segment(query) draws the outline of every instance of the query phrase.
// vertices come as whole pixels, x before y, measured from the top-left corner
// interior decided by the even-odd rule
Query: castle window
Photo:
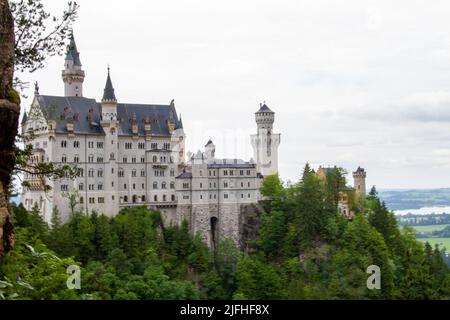
[[[115,196],[113,194],[111,198],[112,198],[112,202],[113,201],[115,200]]]
[[[136,177],[136,171],[134,168],[132,171],[132,177]]]
[[[67,146],[67,141],[66,140],[62,140],[61,142],[61,146],[62,148],[66,148]]]
[[[103,190],[103,185],[104,184],[100,183],[98,185],[98,190]]]
[[[127,188],[127,184],[124,184],[124,188],[126,191]]]
[[[138,196],[134,195],[132,197],[132,202],[135,203],[137,202],[137,197]]]
[[[224,188],[228,188],[228,182],[224,182]]]
[[[189,195],[183,195],[183,199],[186,200],[190,199],[189,198]]]
[[[225,175],[223,176],[227,176],[228,174],[228,170],[224,170],[223,174]]]
[[[98,177],[103,177],[103,170],[101,169],[99,169],[97,173]]]
[[[145,163],[145,157],[141,157],[141,163]]]
[[[157,162],[157,156],[153,156],[152,160],[154,164],[155,163]]]
[[[143,190],[144,188],[145,190],[145,184],[143,182],[141,186]]]
[[[244,187],[244,183],[242,181],[241,183],[241,187],[243,188]]]
[[[126,142],[125,145],[125,149],[132,149],[132,143],[128,142]]]
[[[123,200],[124,202],[128,202],[128,197],[126,196],[124,196]]]
[[[170,171],[170,175],[172,178],[175,174],[174,170],[172,168]]]
[[[166,182],[162,182],[161,187],[162,189],[166,189]]]
[[[204,199],[203,198],[202,194],[201,196],[200,194],[200,200]]]
[[[84,204],[84,199],[85,198],[81,197],[80,196],[79,201],[80,204]]]
[[[243,193],[242,195],[241,193],[241,199],[245,198],[244,197]]]
[[[170,184],[170,189],[175,189],[175,184],[176,183],[172,182]]]
[[[73,144],[74,149],[75,148],[79,148],[79,141],[74,141]]]
[[[151,143],[151,148],[152,150],[156,150],[157,148],[157,143]]]
[[[224,199],[228,199],[228,194],[224,194]]]
[[[153,182],[153,189],[158,189],[158,187],[157,182]]]
[[[163,145],[163,149],[168,150],[170,150],[170,143],[164,143]]]
[[[132,158],[132,163],[136,163],[136,158],[134,155]]]
[[[201,182],[200,184],[200,188],[203,188],[203,184]]]
[[[167,201],[166,196],[167,195],[163,195],[163,202],[166,202]]]
[[[68,185],[61,185],[61,191],[68,191]]]
[[[78,175],[78,177],[84,177],[84,169],[83,168],[79,168]]]
[[[123,163],[127,163],[127,157],[123,157]]]
[[[175,195],[171,195],[171,201],[175,201]]]
[[[251,175],[251,170],[247,170],[247,175]]]
[[[145,149],[145,143],[144,142],[140,142],[139,144],[138,142],[138,148],[141,149]]]
[[[66,163],[67,161],[67,156],[66,155],[62,155],[61,161],[62,163]]]
[[[104,202],[104,197],[99,197],[98,199],[98,203],[99,203],[103,204]]]
[[[185,189],[189,189],[189,183],[183,183],[183,188]]]
[[[124,177],[124,170],[121,168],[119,168],[118,175],[120,177]]]
[[[136,188],[136,186],[133,182],[133,190],[137,189]]]
[[[93,155],[89,155],[88,158],[88,162],[91,163],[93,162],[94,156]]]
[[[98,148],[102,149],[103,147],[103,142],[97,142],[97,148]]]
[[[230,170],[230,176],[233,176],[234,174],[234,170]]]
[[[89,169],[88,175],[89,177],[93,177],[94,175],[94,169],[90,168],[92,169]]]
[[[97,163],[103,163],[103,157],[97,157]]]
[[[249,199],[251,196],[249,192],[248,197]]]
[[[158,199],[157,195],[154,195],[154,202],[157,202],[158,200]]]
[[[251,183],[249,181],[248,183],[248,187],[250,188],[251,187]]]
[[[144,202],[146,201],[146,198],[144,194],[142,197],[141,195],[141,201]]]
[[[82,183],[80,183],[78,187],[79,192],[80,191],[83,191],[84,189],[84,184]]]
[[[89,141],[88,144],[88,148],[94,148],[94,142],[93,141]]]
[[[143,169],[141,169],[141,177],[145,177],[145,170]]]
[[[115,160],[115,155],[116,154],[112,153],[110,155],[110,160]]]
[[[240,176],[243,176],[244,174],[244,170],[240,170]]]
[[[199,172],[200,177],[201,176],[203,176],[203,171],[201,169]]]

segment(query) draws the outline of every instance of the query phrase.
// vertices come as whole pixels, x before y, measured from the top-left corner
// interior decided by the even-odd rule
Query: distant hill
[[[425,207],[450,206],[450,188],[443,188],[441,189],[421,189],[399,190],[379,190],[379,198],[385,202],[390,210],[396,210],[419,209]]]

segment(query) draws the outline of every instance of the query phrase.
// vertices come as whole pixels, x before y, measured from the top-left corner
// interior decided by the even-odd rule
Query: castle
[[[33,134],[31,163],[50,162],[59,165],[69,164],[79,167],[79,175],[74,179],[66,178],[50,180],[32,172],[25,173],[21,201],[27,210],[37,207],[46,221],[50,222],[53,210],[56,206],[62,215],[62,220],[66,222],[73,208],[90,214],[94,211],[113,217],[124,207],[143,206],[159,210],[166,224],[188,221],[192,233],[199,233],[209,246],[214,247],[220,239],[229,238],[239,244],[241,231],[241,213],[247,206],[257,204],[261,199],[259,189],[264,176],[278,173],[278,148],[280,144],[280,134],[272,132],[276,114],[264,103],[255,114],[257,132],[251,136],[254,157],[248,161],[237,159],[219,159],[215,157],[216,146],[210,139],[203,149],[185,160],[185,144],[186,138],[181,117],[177,112],[173,99],[168,105],[123,103],[116,98],[109,66],[103,96],[100,102],[83,96],[83,84],[85,75],[73,35],[67,50],[62,77],[65,92],[64,96],[41,95],[37,86],[29,112],[24,114],[21,124],[23,134]],[[365,174],[358,176],[358,192],[365,194]],[[51,190],[46,190],[45,185],[50,185]]]

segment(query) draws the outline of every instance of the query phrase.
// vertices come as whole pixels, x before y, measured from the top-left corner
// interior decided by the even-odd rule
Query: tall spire
[[[117,102],[117,100],[115,96],[114,90],[111,79],[110,74],[110,68],[108,64],[108,71],[107,78],[104,90],[103,99],[102,97],[102,102]]]
[[[72,60],[75,67],[76,66],[80,66],[81,68],[81,63],[79,55],[73,33],[71,33],[70,40],[70,42],[67,48],[66,60]]]

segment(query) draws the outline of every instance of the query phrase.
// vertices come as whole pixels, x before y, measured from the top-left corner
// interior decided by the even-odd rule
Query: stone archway
[[[218,241],[218,232],[217,228],[218,222],[218,218],[216,217],[211,217],[210,222],[210,234],[211,248],[215,251]]]

